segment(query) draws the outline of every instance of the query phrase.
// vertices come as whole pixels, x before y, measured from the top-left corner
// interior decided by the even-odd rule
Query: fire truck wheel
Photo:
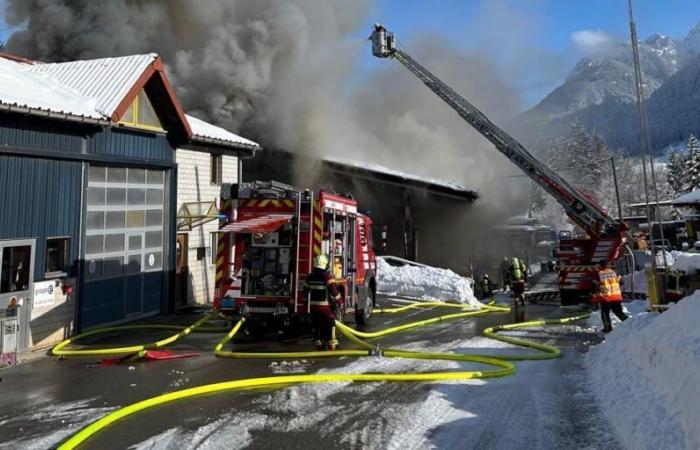
[[[361,305],[359,305],[355,312],[355,320],[358,325],[364,326],[369,324],[371,320],[373,310],[374,302],[374,294],[372,290],[368,288],[360,289],[361,301]]]

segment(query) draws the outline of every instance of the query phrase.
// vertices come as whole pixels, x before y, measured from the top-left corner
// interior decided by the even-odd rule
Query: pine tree
[[[685,174],[683,187],[682,188],[684,194],[700,188],[700,143],[696,137],[691,134],[686,144],[687,153],[684,171]]]
[[[666,177],[669,189],[673,196],[677,197],[683,194],[684,160],[684,156],[671,149],[668,155],[668,162],[666,168]]]

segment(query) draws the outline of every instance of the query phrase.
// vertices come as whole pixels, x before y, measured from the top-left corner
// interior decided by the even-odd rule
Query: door
[[[187,304],[187,293],[189,273],[188,266],[188,233],[181,233],[177,235],[176,244],[176,259],[175,304],[177,306],[183,306]],[[212,252],[216,252],[216,249],[212,249]]]
[[[18,316],[19,327],[18,338],[18,351],[29,350],[30,342],[31,297],[33,290],[34,264],[35,254],[35,239],[0,241],[0,314],[7,316]]]

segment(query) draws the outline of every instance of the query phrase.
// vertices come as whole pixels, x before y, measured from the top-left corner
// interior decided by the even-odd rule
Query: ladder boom
[[[381,58],[394,58],[415,75],[430,89],[476,130],[487,139],[504,155],[561,204],[569,217],[592,237],[597,237],[619,228],[619,223],[612,218],[594,202],[532,155],[524,146],[505,131],[490,121],[482,112],[403,51],[396,47],[395,36],[377,23],[371,37],[374,55]]]

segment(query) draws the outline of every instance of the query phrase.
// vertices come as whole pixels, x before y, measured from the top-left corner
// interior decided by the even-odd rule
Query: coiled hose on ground
[[[374,373],[368,374],[331,373],[275,376],[228,381],[193,387],[149,398],[113,411],[82,429],[59,446],[59,450],[74,449],[95,434],[121,419],[155,406],[182,399],[218,392],[275,385],[284,385],[309,383],[350,382],[414,382],[460,380],[501,377],[515,374],[516,366],[510,361],[554,359],[562,354],[556,347],[519,338],[499,335],[499,331],[541,326],[559,325],[589,318],[589,313],[561,319],[538,320],[486,328],[483,333],[486,337],[518,346],[535,349],[539,353],[501,355],[494,355],[424,352],[393,349],[381,349],[363,340],[379,338],[392,334],[445,321],[494,313],[509,312],[510,308],[497,306],[483,305],[481,309],[464,311],[401,325],[370,333],[360,331],[336,321],[337,328],[349,339],[362,348],[333,351],[258,353],[227,351],[222,348],[234,338],[246,319],[241,319],[215,347],[215,354],[220,357],[239,358],[297,358],[362,357],[380,354],[385,357],[457,361],[483,364],[495,368],[481,371],[456,371],[425,373]],[[141,353],[147,349],[161,347],[177,340],[198,329],[205,323],[213,319],[214,315],[208,315],[188,327],[176,327],[181,330],[176,334],[155,343],[114,349],[78,350],[63,350],[67,345],[83,337],[106,331],[96,330],[65,341],[54,348],[52,354],[70,356]],[[440,307],[465,309],[461,306],[440,301],[379,310],[384,313],[396,313],[416,308],[429,308]],[[140,328],[145,326],[109,327],[109,331]],[[159,324],[156,329],[172,329]]]

